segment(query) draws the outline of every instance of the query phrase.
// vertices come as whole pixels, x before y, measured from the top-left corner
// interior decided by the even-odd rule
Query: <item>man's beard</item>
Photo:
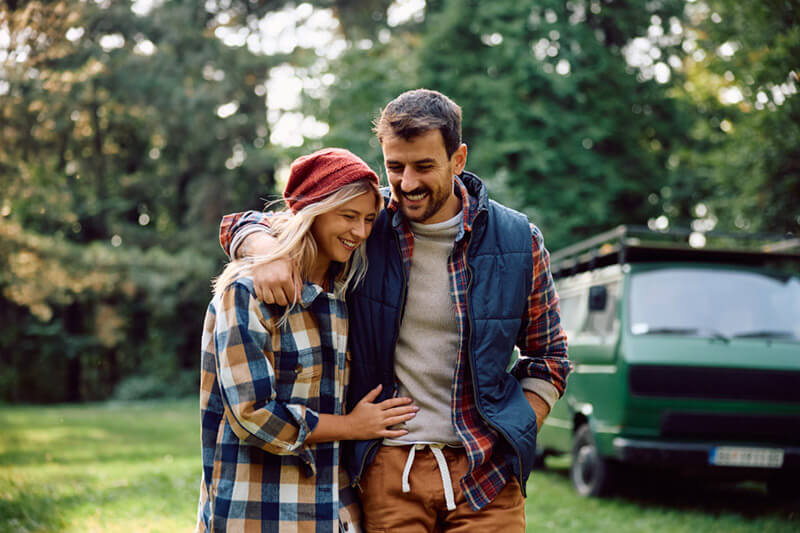
[[[409,220],[415,222],[423,223],[427,220],[435,215],[444,207],[447,202],[449,195],[446,190],[440,190],[438,195],[432,189],[425,187],[419,187],[407,194],[412,194],[426,193],[427,195],[425,199],[427,204],[422,211],[416,210],[412,213],[404,208],[404,202],[408,201],[404,196],[402,191],[395,191],[395,195],[399,198],[402,212],[405,217]]]

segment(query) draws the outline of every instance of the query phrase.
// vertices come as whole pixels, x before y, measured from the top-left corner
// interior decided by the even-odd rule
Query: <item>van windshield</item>
[[[795,276],[772,276],[759,272],[697,268],[668,268],[632,274],[630,295],[631,313],[630,329],[633,335],[667,334],[710,337],[723,339],[738,338],[756,338],[796,342],[800,341],[800,279]]]

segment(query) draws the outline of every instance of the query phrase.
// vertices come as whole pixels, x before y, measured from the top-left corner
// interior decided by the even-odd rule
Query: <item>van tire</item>
[[[572,452],[572,465],[570,471],[570,475],[574,488],[579,495],[586,497],[597,497],[609,494],[615,486],[618,472],[616,464],[602,458],[597,448],[593,434],[588,424],[582,424],[574,434]]]

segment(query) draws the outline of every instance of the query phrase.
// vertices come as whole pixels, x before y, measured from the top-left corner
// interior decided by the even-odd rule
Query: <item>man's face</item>
[[[448,159],[441,131],[437,129],[428,131],[409,140],[394,135],[381,140],[385,166],[393,195],[405,217],[412,221],[428,224],[442,222],[456,215],[460,208],[460,202],[454,193],[454,175],[462,173],[466,160],[466,145],[463,145]]]

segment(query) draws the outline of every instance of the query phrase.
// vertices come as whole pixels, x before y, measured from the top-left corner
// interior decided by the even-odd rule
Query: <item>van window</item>
[[[607,295],[606,307],[599,311],[589,311],[589,287],[585,286],[581,289],[560,296],[561,324],[570,340],[587,344],[613,344],[617,341],[618,323],[618,306],[620,286],[620,281],[606,283]]]
[[[569,334],[573,334],[581,329],[586,320],[586,315],[588,312],[588,305],[584,293],[574,293],[567,296],[561,296],[559,301],[561,324],[564,330]]]
[[[634,334],[679,334],[711,337],[715,336],[770,339],[800,341],[800,280],[796,277],[768,275],[756,272],[717,269],[685,268],[671,268],[637,273],[632,276],[630,297],[631,311],[630,331]]]
[[[616,325],[617,317],[617,306],[620,282],[612,282],[605,285],[607,290],[607,299],[605,309],[598,311],[589,311],[589,315],[584,328],[584,332],[589,335],[598,339],[600,343],[607,343],[616,341],[615,333],[617,329]]]

